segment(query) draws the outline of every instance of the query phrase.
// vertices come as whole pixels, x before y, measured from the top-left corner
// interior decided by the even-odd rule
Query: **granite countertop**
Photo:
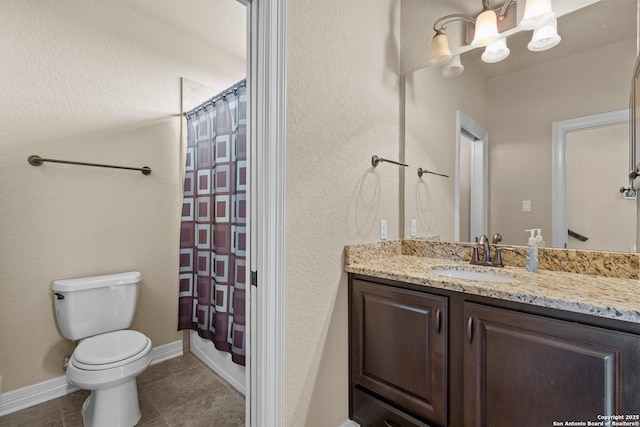
[[[389,244],[355,245],[345,247],[345,271],[380,278],[388,279],[436,288],[575,312],[637,323],[640,323],[640,280],[636,279],[561,271],[541,270],[537,273],[528,272],[524,267],[507,267],[501,268],[477,266],[468,263],[466,249],[447,251],[444,257],[414,255],[415,251],[407,251],[402,242],[389,242]],[[472,271],[480,271],[513,279],[513,282],[501,282],[470,280],[443,276],[435,273],[437,269]],[[433,255],[441,255],[442,251],[434,251]]]

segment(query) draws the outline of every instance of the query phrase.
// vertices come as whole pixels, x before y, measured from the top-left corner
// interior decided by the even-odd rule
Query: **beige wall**
[[[426,67],[405,76],[405,158],[410,167],[406,170],[404,203],[405,209],[404,236],[410,236],[410,220],[417,219],[417,237],[438,236],[445,240],[454,240],[455,181],[456,125],[456,111],[460,111],[486,129],[487,125],[487,82],[483,74],[471,63],[460,76],[453,78],[443,78],[440,67]],[[418,167],[450,176],[448,178],[432,175],[417,176]]]
[[[177,253],[181,181],[179,176],[180,76],[213,87],[225,88],[245,76],[243,59],[228,55],[119,3],[76,0],[54,2],[1,0],[7,5],[0,16],[0,47],[3,52],[0,113],[5,126],[0,134],[0,300],[0,375],[4,376],[4,392],[62,375],[60,360],[72,349],[55,328],[49,284],[55,279],[136,269],[143,273],[141,300],[133,327],[149,335],[157,346],[181,338],[175,330],[177,314]],[[392,159],[400,158],[400,0],[354,1],[289,0],[287,6],[287,205],[285,349],[285,425],[338,425],[348,417],[347,285],[342,256],[343,245],[378,240],[380,219],[388,219],[390,240],[401,236],[399,168],[385,163],[372,170],[369,159],[375,154]],[[25,162],[30,154],[53,157],[153,167],[151,177],[132,172],[49,164],[36,169]],[[443,150],[443,163],[453,167],[451,151]],[[420,68],[421,59],[416,64],[403,66],[405,70]],[[415,177],[416,157],[407,176]],[[482,124],[481,112],[469,114]],[[402,19],[408,18],[403,2]],[[443,182],[453,186],[453,177]],[[469,66],[465,78],[473,76]]]
[[[416,218],[418,222],[418,236],[438,235],[444,239],[453,239],[455,136],[455,112],[459,109],[489,131],[489,233],[502,233],[505,243],[526,245],[525,229],[542,228],[547,242],[551,245],[551,130],[552,122],[625,108],[628,104],[631,73],[635,53],[635,38],[487,80],[470,62],[462,75],[451,79],[442,78],[439,67],[426,67],[405,76],[405,157],[412,166],[405,177],[405,208],[404,235],[409,236],[410,220]],[[432,176],[418,178],[413,170],[419,166],[452,176],[443,182]],[[522,200],[532,201],[532,212],[522,212]],[[623,184],[624,168],[619,172]]]
[[[399,238],[399,167],[384,163],[372,170],[370,159],[374,154],[391,159],[399,159],[399,0],[356,1],[330,0],[325,1],[291,0],[287,2],[287,150],[285,344],[285,425],[290,426],[338,426],[348,418],[347,276],[343,270],[343,245],[379,240],[379,219],[388,219],[389,239]]]
[[[616,110],[628,107],[630,84],[635,55],[635,38],[612,45],[568,57],[489,80],[490,190],[490,233],[501,232],[506,243],[526,245],[527,234],[523,230],[533,228],[542,228],[546,241],[551,244],[552,231],[551,214],[551,190],[552,180],[551,149],[552,145],[551,132],[552,122]],[[522,211],[522,200],[532,200],[532,211],[528,213]],[[624,184],[625,169],[620,171],[620,186]]]
[[[629,164],[629,124],[625,123],[617,125],[568,133],[566,141],[567,145],[567,223],[569,228],[589,238],[585,243],[573,238],[568,238],[567,247],[573,249],[585,249],[630,252],[635,252],[637,219],[637,200],[626,200],[619,191],[620,184],[625,182],[625,173]]]
[[[177,257],[181,194],[180,159],[180,76],[214,87],[224,88],[245,77],[243,53],[233,56],[118,2],[63,0],[54,2],[2,0],[0,19],[0,76],[2,131],[0,135],[0,367],[5,392],[64,375],[61,366],[63,355],[71,353],[73,345],[58,334],[52,308],[51,281],[58,279],[139,269],[143,277],[139,306],[132,327],[148,335],[156,346],[181,339],[177,326]],[[136,172],[53,164],[49,163],[37,168],[27,164],[26,158],[33,153],[45,157],[136,166],[149,165],[153,171],[149,177]]]

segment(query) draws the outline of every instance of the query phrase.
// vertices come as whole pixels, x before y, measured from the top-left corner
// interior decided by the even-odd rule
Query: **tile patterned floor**
[[[138,379],[139,395],[142,417],[137,426],[152,427],[238,427],[245,425],[245,398],[191,354],[187,354],[170,360],[150,366]],[[83,427],[80,408],[89,393],[83,390],[4,416],[0,418],[0,427]]]

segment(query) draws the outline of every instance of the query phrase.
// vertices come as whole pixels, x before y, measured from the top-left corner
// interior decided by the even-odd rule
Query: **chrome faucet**
[[[483,249],[482,259],[478,259],[475,263],[473,259],[471,264],[487,265],[491,265],[490,246],[487,236],[481,235],[479,238],[477,243],[479,248],[481,246]]]
[[[499,233],[493,234],[491,245],[486,235],[482,235],[477,239],[477,243],[473,247],[473,251],[472,258],[470,263],[474,265],[478,265],[500,267],[504,267],[501,256],[501,249],[508,250],[514,250],[513,247],[499,245],[498,243],[502,241],[502,237]],[[493,260],[491,256],[491,247],[493,246],[495,250],[495,255]],[[479,248],[481,247],[483,251],[482,256],[479,256]]]

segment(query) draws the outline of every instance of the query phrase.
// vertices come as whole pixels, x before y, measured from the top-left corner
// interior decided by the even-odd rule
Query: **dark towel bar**
[[[378,164],[382,162],[386,162],[394,164],[405,167],[408,167],[408,165],[400,162],[395,161],[382,158],[376,155],[373,155],[371,161],[373,167],[375,168]]]
[[[39,166],[46,162],[61,163],[68,164],[89,166],[122,169],[141,171],[145,175],[151,174],[151,168],[145,166],[141,168],[137,168],[124,166],[107,165],[103,164],[92,163],[72,161],[51,159],[41,157],[36,155],[28,156],[28,163],[34,166]]]
[[[418,177],[422,177],[423,174],[431,174],[440,176],[449,178],[448,177],[450,176],[443,174],[434,172],[424,169],[420,168],[419,167],[417,171]]]

